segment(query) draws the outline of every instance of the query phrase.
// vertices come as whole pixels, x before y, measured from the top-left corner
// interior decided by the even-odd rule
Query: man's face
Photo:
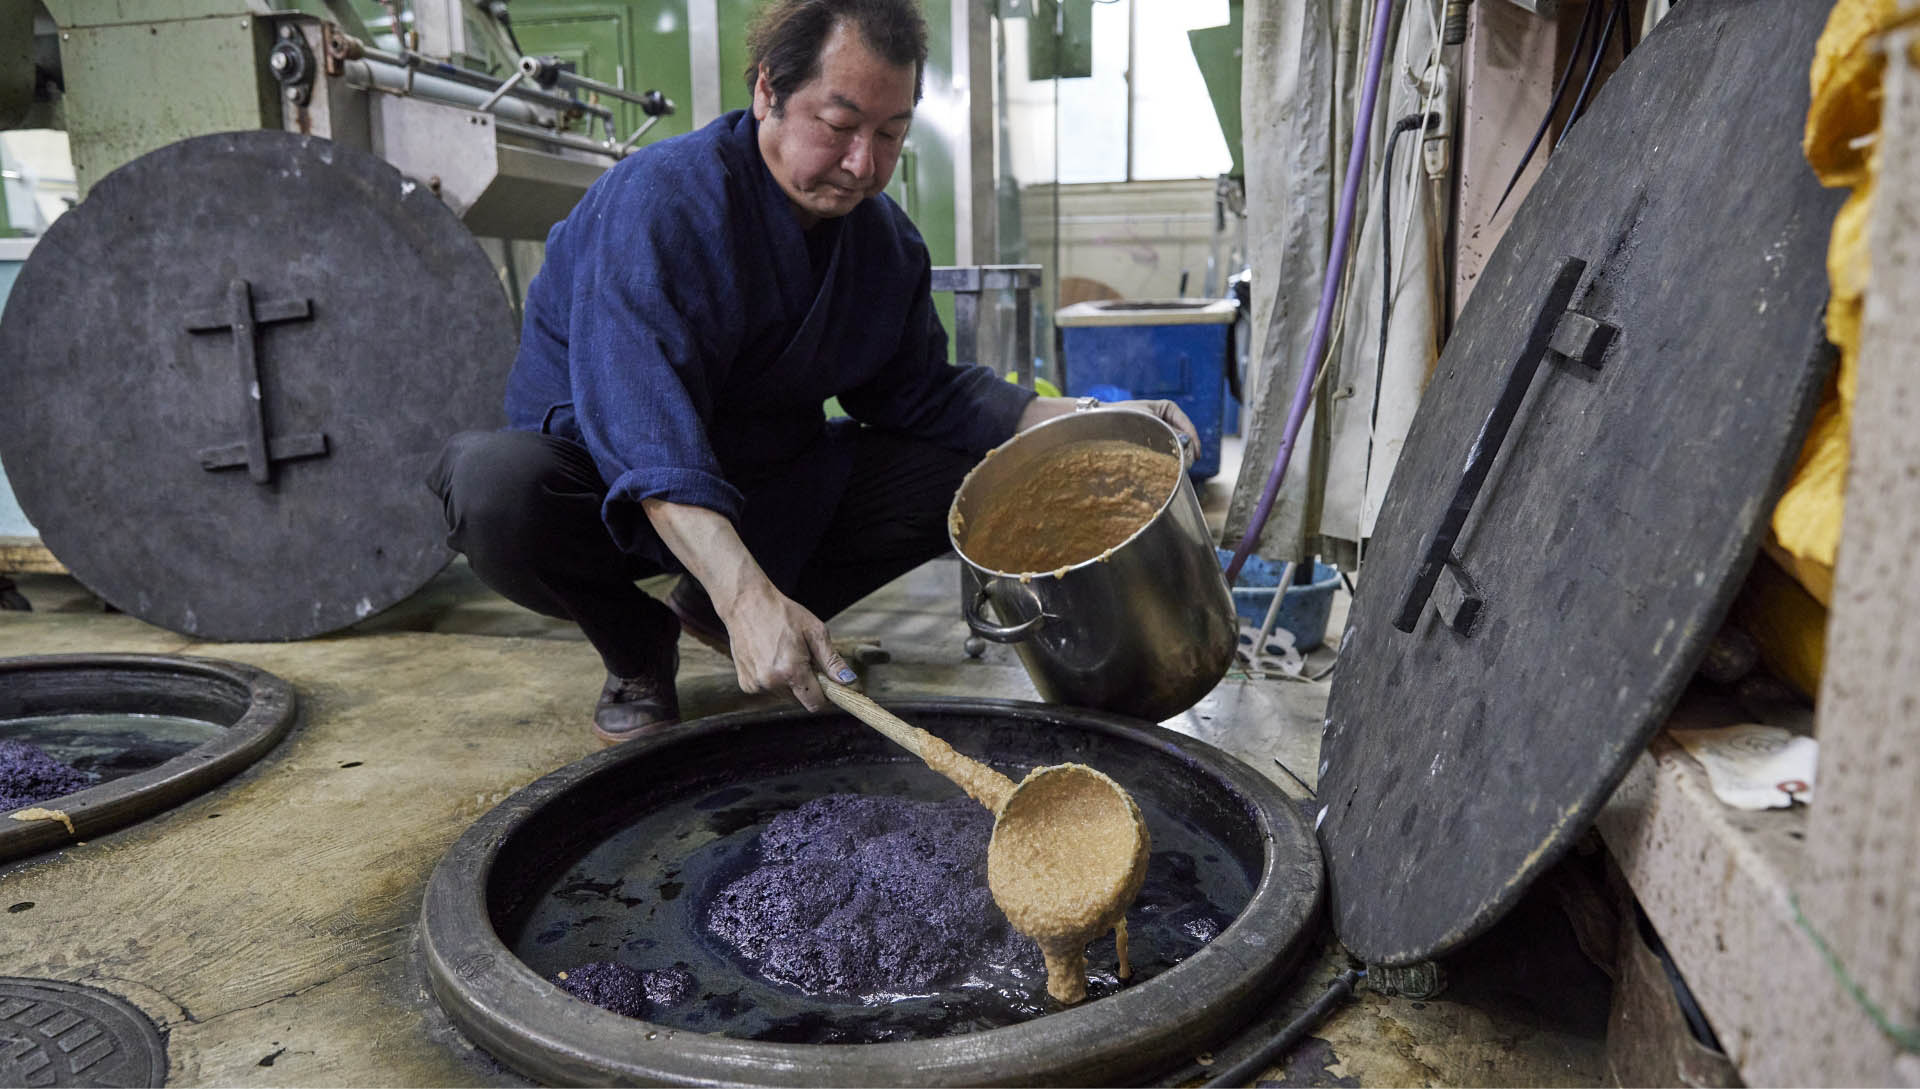
[[[777,116],[773,108],[773,92],[763,72],[755,84],[753,110],[759,125],[758,143],[767,167],[791,201],[803,227],[811,227],[820,220],[846,215],[861,201],[880,192],[890,181],[912,118],[916,72],[912,63],[896,67],[870,50],[853,24],[843,20],[831,31],[820,53],[820,75],[791,92]]]

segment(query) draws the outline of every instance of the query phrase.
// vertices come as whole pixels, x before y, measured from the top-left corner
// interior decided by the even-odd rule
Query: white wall
[[[1215,182],[1211,179],[1070,185],[1060,187],[1061,276],[1091,279],[1110,286],[1125,299],[1176,298],[1182,270],[1188,270],[1188,296],[1201,296],[1213,237]],[[1030,262],[1051,264],[1053,239],[1053,186],[1035,185],[1021,190],[1021,214]],[[1050,281],[1042,294],[1048,306],[1054,298]]]

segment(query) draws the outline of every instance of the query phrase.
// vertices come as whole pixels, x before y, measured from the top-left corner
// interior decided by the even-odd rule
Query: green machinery
[[[49,555],[122,611],[198,637],[252,640],[302,638],[347,626],[409,595],[446,562],[438,511],[420,484],[447,434],[496,424],[514,339],[515,266],[538,261],[538,242],[603,172],[641,144],[699,121],[674,107],[691,99],[707,117],[744,102],[744,0],[644,0],[599,4],[484,0],[0,0],[0,128],[65,128],[83,200],[35,242],[0,321],[0,378],[22,393],[0,425],[0,446],[13,496]],[[940,149],[969,135],[964,84],[945,69],[952,20],[935,16],[924,125],[896,177],[898,197],[921,221],[936,263],[954,254],[953,155]],[[127,489],[122,501],[96,502],[98,482]],[[919,198],[944,189],[944,208]]]
[[[151,0],[136,8],[109,0],[0,0],[6,40],[29,43],[0,63],[0,126],[43,124],[67,129],[80,192],[124,163],[181,139],[213,132],[280,129],[325,137],[369,151],[433,187],[480,237],[539,239],[601,171],[633,148],[646,125],[620,130],[627,113],[643,112],[651,122],[674,108],[666,95],[628,92],[519,54],[503,5],[468,0],[419,0],[386,14],[386,48],[359,6],[343,0]]]
[[[28,0],[0,0],[0,128],[64,128],[69,135],[80,192],[121,164],[177,140],[213,132],[278,128],[316,133],[374,150],[409,174],[440,177],[452,204],[480,185],[468,177],[478,157],[472,138],[438,150],[400,145],[445,142],[421,129],[423,109],[371,107],[367,125],[340,113],[353,95],[328,85],[339,80],[370,102],[408,97],[474,109],[488,97],[447,92],[446,81],[485,91],[513,79],[521,55],[549,58],[571,72],[543,88],[529,77],[489,108],[508,122],[497,142],[543,152],[574,164],[509,155],[489,169],[503,175],[495,199],[529,192],[518,170],[544,164],[532,177],[560,193],[579,189],[580,163],[609,165],[634,133],[653,122],[647,140],[684,132],[724,110],[747,106],[745,27],[758,0],[489,0]],[[966,130],[932,114],[965,99],[965,77],[952,74],[954,29],[948,0],[927,4],[931,42],[926,123],[917,126],[891,192],[920,224],[937,264],[955,260],[955,144]],[[282,42],[302,36],[318,72],[313,105],[291,100],[285,78],[305,75]],[[542,203],[500,231],[483,209],[468,217],[481,236],[539,239]],[[354,55],[334,58],[324,47],[338,41]]]

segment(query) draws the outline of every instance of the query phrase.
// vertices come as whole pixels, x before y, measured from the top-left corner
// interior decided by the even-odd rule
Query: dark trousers
[[[637,677],[655,658],[649,651],[678,630],[670,611],[634,585],[635,580],[665,572],[650,560],[621,552],[600,519],[607,488],[583,445],[532,431],[462,432],[449,440],[428,482],[442,499],[449,528],[448,546],[465,554],[481,581],[511,600],[541,614],[576,621],[614,676]],[[955,490],[978,458],[894,433],[860,430],[851,478],[821,542],[801,567],[789,596],[825,621],[892,579],[949,550],[945,521]]]

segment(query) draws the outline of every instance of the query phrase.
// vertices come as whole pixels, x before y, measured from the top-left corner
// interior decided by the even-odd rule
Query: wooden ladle
[[[994,769],[962,755],[941,739],[894,716],[869,698],[820,675],[821,688],[832,702],[918,757],[995,814],[988,854],[988,884],[992,895],[1015,929],[1037,941],[1046,961],[1049,994],[1064,1004],[1076,1003],[1086,998],[1086,944],[1110,928],[1115,930],[1121,977],[1127,975],[1125,913],[1144,881],[1150,850],[1149,834],[1140,810],[1130,795],[1107,775],[1081,764],[1036,767],[1018,784]]]

